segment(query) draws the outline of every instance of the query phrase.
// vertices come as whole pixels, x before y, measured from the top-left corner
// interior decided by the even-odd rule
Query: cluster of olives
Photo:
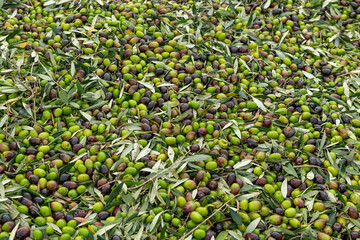
[[[188,0],[124,1],[99,0],[95,1],[8,0],[0,1],[0,179],[0,239],[39,240],[133,239],[208,240],[356,239],[360,237],[359,211],[360,207],[360,83],[358,78],[360,62],[359,39],[360,1],[313,1],[275,0],[238,2],[213,0],[202,2]]]

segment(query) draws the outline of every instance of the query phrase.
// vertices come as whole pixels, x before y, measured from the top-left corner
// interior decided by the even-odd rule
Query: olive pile
[[[0,0],[0,239],[52,240],[134,239],[207,240],[360,239],[360,76],[360,0],[338,1],[303,0],[227,1],[158,0],[154,1],[68,0]]]

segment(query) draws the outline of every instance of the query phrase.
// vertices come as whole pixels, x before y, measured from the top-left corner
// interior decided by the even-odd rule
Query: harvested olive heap
[[[335,0],[182,1],[166,0],[146,1],[106,0],[0,0],[0,239],[69,240],[153,240],[157,239],[204,240],[360,239],[360,115],[360,0],[339,1]]]

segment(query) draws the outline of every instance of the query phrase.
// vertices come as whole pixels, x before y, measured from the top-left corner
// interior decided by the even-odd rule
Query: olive
[[[0,223],[3,224],[6,222],[11,221],[11,217],[7,214],[3,214],[0,219]]]
[[[74,214],[73,216],[76,217],[86,218],[84,217],[87,215],[87,211],[83,210],[77,210]]]
[[[283,239],[283,235],[279,232],[273,231],[275,232],[273,232],[269,235],[272,235],[270,236],[277,240],[282,240]]]
[[[247,139],[247,143],[249,147],[250,148],[254,148],[258,147],[258,142],[256,140],[252,139]]]
[[[110,213],[107,211],[102,211],[98,213],[97,218],[99,220],[104,220],[110,216]]]
[[[319,191],[319,198],[324,201],[327,201],[328,199],[328,194],[327,193],[323,191]]]
[[[324,76],[329,76],[331,73],[331,68],[326,66],[324,66],[321,70],[321,71]]]
[[[260,239],[259,235],[258,235],[254,233],[248,233],[245,235],[245,239],[248,240],[260,240]]]
[[[342,230],[342,226],[339,222],[335,222],[332,227],[334,231],[340,232]]]
[[[22,226],[18,228],[16,232],[15,237],[19,239],[24,239],[29,236],[30,236],[30,229],[28,227]]]
[[[359,218],[359,214],[358,210],[354,207],[349,207],[348,211],[348,215],[352,218],[354,219],[358,219]]]
[[[216,237],[217,236],[216,232],[210,229],[206,231],[206,235],[204,239],[205,240],[211,240],[211,239]]]

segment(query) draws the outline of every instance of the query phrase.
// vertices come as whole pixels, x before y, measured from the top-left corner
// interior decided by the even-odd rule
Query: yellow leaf
[[[123,138],[122,136],[121,140],[125,140],[127,137],[131,135],[131,132],[127,133]]]
[[[127,30],[127,34],[133,34],[135,33],[130,30]]]
[[[18,47],[23,48],[24,48],[30,43],[28,42],[24,42],[26,43],[22,43],[18,45]]]
[[[94,234],[95,234],[95,232],[92,226],[90,224],[88,227],[90,231]]]

